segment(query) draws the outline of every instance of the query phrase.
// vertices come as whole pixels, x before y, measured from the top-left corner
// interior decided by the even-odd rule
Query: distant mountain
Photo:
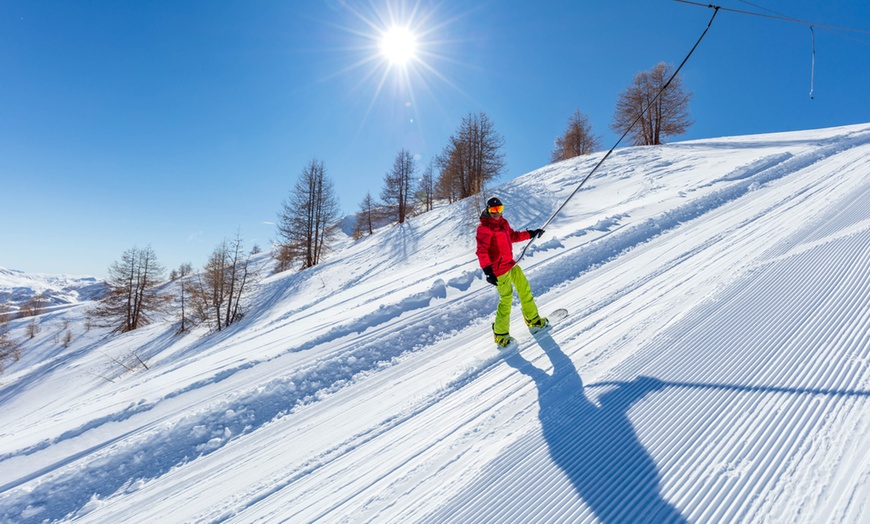
[[[0,267],[0,304],[5,304],[16,309],[34,297],[41,294],[46,301],[48,309],[72,305],[98,298],[105,292],[106,288],[105,282],[94,277],[29,273]]]

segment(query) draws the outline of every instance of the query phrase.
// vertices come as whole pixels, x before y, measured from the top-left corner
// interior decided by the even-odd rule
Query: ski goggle
[[[504,209],[504,205],[500,205],[498,206],[493,206],[488,208],[489,213],[492,214],[500,214],[502,213]]]

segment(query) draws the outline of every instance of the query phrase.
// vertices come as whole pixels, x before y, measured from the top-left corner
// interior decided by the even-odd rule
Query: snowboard
[[[548,315],[545,316],[551,324],[545,328],[534,329],[530,330],[533,335],[540,333],[549,329],[556,323],[566,318],[569,313],[566,309],[562,308],[553,311]],[[498,350],[501,352],[507,352],[516,351],[520,346],[515,338],[505,347],[497,346]]]
[[[569,313],[567,309],[561,308],[555,310],[545,317],[552,323],[560,321],[566,318]]]
[[[553,311],[545,317],[549,320],[549,325],[544,328],[536,328],[530,329],[531,333],[534,334],[547,330],[551,327],[557,322],[562,320],[568,316],[568,310],[561,308]]]

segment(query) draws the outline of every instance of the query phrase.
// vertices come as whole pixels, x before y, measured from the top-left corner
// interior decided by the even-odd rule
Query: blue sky
[[[586,114],[607,149],[618,139],[609,128],[616,100],[637,73],[663,61],[678,65],[712,17],[712,10],[667,0],[586,1],[514,0],[470,2],[463,0],[388,2],[362,0],[230,1],[61,1],[3,0],[0,13],[0,266],[24,271],[105,276],[107,267],[129,248],[151,244],[161,262],[171,269],[186,261],[199,268],[219,241],[239,233],[248,243],[268,247],[274,238],[277,211],[303,168],[313,157],[323,161],[345,212],[355,212],[366,190],[376,196],[397,152],[405,147],[424,165],[440,152],[464,115],[485,111],[505,140],[506,180],[547,164],[553,143],[576,107]],[[690,109],[695,125],[678,140],[808,129],[870,122],[870,34],[815,27],[815,97],[811,101],[811,30],[805,25],[721,11],[682,74],[684,88],[694,93]],[[730,0],[717,5],[764,13],[760,7],[814,23],[870,31],[870,2],[860,0],[820,2],[805,0]],[[418,36],[418,57],[405,68],[390,66],[379,52],[380,33],[393,23],[410,27]]]

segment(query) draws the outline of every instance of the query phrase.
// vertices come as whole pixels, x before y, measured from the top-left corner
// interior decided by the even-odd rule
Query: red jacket
[[[514,231],[504,217],[493,219],[485,211],[480,220],[480,224],[476,232],[477,248],[476,252],[481,268],[484,268],[491,265],[496,276],[500,276],[508,272],[516,263],[513,259],[512,243],[530,239],[528,231]]]

